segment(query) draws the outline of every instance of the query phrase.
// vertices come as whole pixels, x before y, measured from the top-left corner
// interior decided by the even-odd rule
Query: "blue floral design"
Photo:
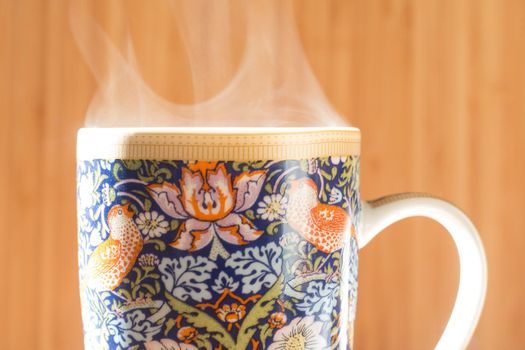
[[[303,311],[307,315],[318,315],[320,319],[325,321],[330,319],[333,310],[337,304],[340,288],[338,283],[333,281],[327,282],[315,281],[310,283],[306,289],[306,295],[301,303],[297,303],[297,309]]]
[[[340,323],[354,321],[357,292],[357,242],[354,236],[339,246],[326,250],[290,223],[288,214],[296,203],[290,199],[292,183],[306,180],[316,190],[313,202],[345,212],[351,227],[358,229],[361,213],[358,176],[359,158],[355,156],[283,161],[229,162],[205,162],[138,160],[101,160],[81,161],[78,165],[78,253],[85,349],[142,349],[148,344],[160,344],[161,340],[169,339],[201,349],[224,348],[247,349],[276,347],[283,343],[284,333],[303,324],[320,343],[336,348],[339,340],[337,334],[345,329]],[[342,283],[349,283],[349,320],[341,320],[342,300]],[[92,285],[103,278],[118,278],[118,285],[113,289]],[[125,232],[137,232],[132,245],[127,239],[117,242],[116,237],[126,237]],[[343,256],[349,256],[350,273],[343,273]],[[321,212],[321,218],[331,218],[330,213]],[[192,193],[200,193],[200,197],[188,197]]]

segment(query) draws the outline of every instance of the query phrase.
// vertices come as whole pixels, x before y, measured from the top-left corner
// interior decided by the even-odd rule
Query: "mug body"
[[[78,244],[79,273],[85,349],[316,349],[351,349],[357,292],[357,248],[356,233],[360,225],[359,175],[360,130],[352,128],[227,128],[133,128],[129,129],[83,129],[79,131],[77,152]]]

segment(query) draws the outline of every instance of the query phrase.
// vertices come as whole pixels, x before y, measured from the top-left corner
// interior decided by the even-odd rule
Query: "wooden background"
[[[521,0],[304,0],[294,3],[303,45],[321,84],[334,106],[363,132],[362,197],[370,199],[390,192],[423,191],[446,197],[463,208],[478,226],[488,254],[490,281],[485,309],[471,344],[471,349],[521,349],[525,341],[525,255],[525,214],[523,205],[525,168],[525,2]],[[84,115],[96,85],[70,34],[66,0],[0,0],[0,251],[1,349],[80,349],[82,338],[76,268],[75,175],[75,132],[83,123]],[[458,277],[456,256],[452,242],[438,225],[423,219],[412,219],[393,226],[361,252],[356,349],[432,349],[444,327],[454,299]],[[138,58],[148,83],[163,96],[181,101],[191,100],[187,62],[180,59],[181,49],[160,1],[128,0],[125,14],[122,0],[94,2],[93,10],[107,31],[118,31],[127,15],[138,29],[135,39]]]

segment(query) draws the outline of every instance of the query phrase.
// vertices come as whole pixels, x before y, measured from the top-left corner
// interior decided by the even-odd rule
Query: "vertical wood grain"
[[[363,199],[400,191],[430,191],[460,205],[478,226],[486,247],[489,263],[489,285],[486,307],[470,347],[474,349],[519,349],[525,341],[524,254],[525,243],[523,206],[525,165],[525,3],[520,0],[367,0],[296,0],[295,12],[304,49],[326,94],[339,112],[363,131],[362,176]],[[82,345],[80,313],[77,283],[75,192],[75,131],[82,126],[85,111],[97,86],[74,43],[69,28],[69,2],[65,0],[0,0],[0,165],[0,266],[4,266],[0,287],[0,300],[5,301],[0,326],[2,349],[79,349]],[[356,349],[429,349],[435,344],[444,327],[454,299],[458,275],[454,245],[440,226],[423,219],[413,219],[394,225],[360,253],[360,279]],[[144,78],[164,97],[180,102],[192,101],[191,74],[180,37],[163,1],[93,1],[89,3],[95,17],[116,42],[125,35],[126,25],[131,31]],[[237,65],[242,36],[235,33],[231,43]],[[208,23],[210,41],[221,23]],[[203,10],[203,22],[212,17]]]
[[[7,315],[12,315],[18,322],[8,322],[6,329],[8,336],[6,344],[8,348],[33,348],[37,346],[36,337],[28,337],[24,328],[23,315],[29,315],[30,322],[37,323],[40,316],[38,312],[38,266],[42,251],[38,248],[41,241],[41,206],[44,204],[36,194],[40,189],[40,179],[35,177],[41,170],[40,144],[42,137],[40,130],[42,122],[42,105],[43,101],[41,97],[44,71],[42,61],[35,59],[43,53],[44,17],[40,15],[43,10],[43,4],[23,2],[11,9],[14,38],[10,51],[14,64],[10,67],[12,76],[9,88],[12,109],[9,114],[10,128],[7,138],[9,149],[6,165],[3,174],[7,177],[8,185],[5,191],[8,203],[8,221],[16,224],[5,227],[7,234],[7,253],[8,267],[5,272],[7,296],[6,311]],[[24,29],[29,27],[34,28],[33,32]],[[33,324],[30,328],[37,329]]]
[[[0,114],[0,160],[1,164],[9,164],[8,160],[9,158],[8,148],[9,142],[8,137],[10,130],[10,118],[8,118],[8,114],[12,109],[11,99],[12,100],[11,88],[12,74],[11,76],[12,58],[11,52],[13,36],[12,31],[11,9],[5,1],[0,1],[0,21],[1,25],[0,36],[0,76],[4,77],[0,82],[0,104],[2,111]],[[7,195],[8,182],[8,178],[5,174],[0,177],[0,222],[7,222],[9,215],[8,213],[9,203]],[[2,228],[0,231],[0,266],[6,267],[10,266],[10,261],[8,255],[8,238],[6,229]],[[6,277],[0,285],[0,300],[7,300],[8,294],[6,285],[11,282]],[[7,330],[8,321],[7,317],[0,318],[0,330]],[[3,336],[6,331],[0,331],[0,336],[5,339]]]
[[[478,18],[473,39],[477,59],[472,61],[472,79],[471,84],[473,103],[473,146],[476,150],[473,165],[474,176],[472,193],[473,197],[472,209],[478,225],[485,233],[484,237],[491,271],[490,276],[491,280],[485,312],[485,322],[481,323],[478,332],[480,336],[479,345],[495,348],[509,349],[521,347],[523,342],[523,289],[525,285],[525,276],[522,272],[523,257],[525,217],[522,212],[523,205],[525,168],[523,164],[525,160],[525,70],[523,64],[525,57],[525,43],[523,39],[525,15],[525,3],[518,1],[508,1],[504,7],[497,1],[484,0],[476,10]]]

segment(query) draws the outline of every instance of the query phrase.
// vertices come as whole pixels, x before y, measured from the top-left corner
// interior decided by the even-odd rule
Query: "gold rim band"
[[[102,159],[140,159],[163,160],[243,161],[264,160],[283,160],[317,158],[331,156],[339,156],[360,155],[360,130],[353,128],[331,128],[273,129],[269,131],[253,131],[255,130],[228,132],[227,128],[223,131],[195,131],[191,129],[154,129],[150,130],[142,129],[131,129],[88,128],[79,130],[77,142],[77,160]]]

